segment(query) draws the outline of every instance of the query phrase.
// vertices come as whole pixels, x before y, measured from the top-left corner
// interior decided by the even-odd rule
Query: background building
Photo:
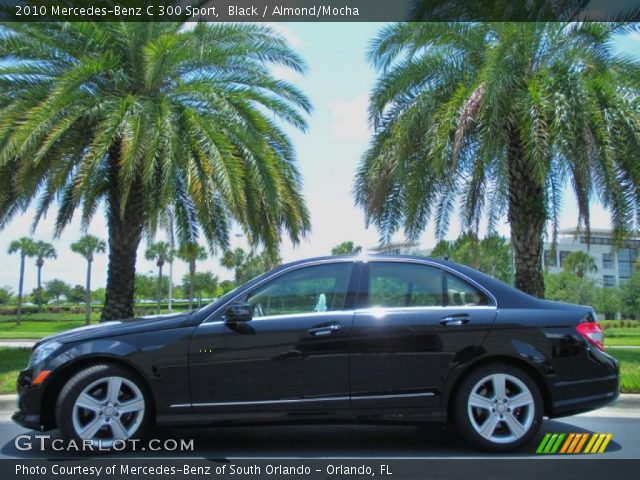
[[[598,285],[607,287],[620,286],[624,285],[631,277],[634,263],[640,252],[640,236],[636,235],[625,240],[621,248],[616,250],[612,249],[613,239],[612,230],[596,229],[591,229],[589,242],[585,233],[574,229],[560,230],[558,240],[555,246],[551,243],[544,243],[544,266],[550,273],[559,273],[562,269],[564,260],[569,253],[576,251],[582,251],[589,254],[595,261],[597,271],[587,272],[587,277],[596,281]]]

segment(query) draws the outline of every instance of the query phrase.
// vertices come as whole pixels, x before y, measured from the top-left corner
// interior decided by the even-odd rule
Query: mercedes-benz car
[[[502,451],[520,448],[536,437],[544,417],[565,416],[597,408],[614,401],[619,393],[619,364],[604,351],[602,331],[591,307],[556,303],[535,298],[470,268],[448,261],[420,257],[385,255],[381,256],[339,256],[310,259],[284,265],[258,277],[198,311],[169,316],[122,320],[76,329],[45,338],[35,345],[28,366],[18,378],[18,409],[12,418],[22,426],[44,430],[58,428],[66,438],[109,446],[116,441],[139,438],[154,425],[194,426],[272,423],[416,423],[451,420],[466,439],[484,449]]]

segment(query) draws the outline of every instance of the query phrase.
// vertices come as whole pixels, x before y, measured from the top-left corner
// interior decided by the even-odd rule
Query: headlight
[[[54,340],[42,344],[35,349],[32,353],[29,362],[29,367],[40,363],[48,357],[62,345],[60,342]]]

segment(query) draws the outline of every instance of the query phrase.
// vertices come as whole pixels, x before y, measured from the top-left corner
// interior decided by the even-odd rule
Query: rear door
[[[433,405],[439,402],[439,396],[447,370],[453,366],[459,357],[479,348],[495,319],[497,309],[490,297],[468,281],[435,265],[406,261],[374,261],[364,264],[361,289],[364,293],[355,313],[351,346],[351,388],[352,408],[416,407]]]

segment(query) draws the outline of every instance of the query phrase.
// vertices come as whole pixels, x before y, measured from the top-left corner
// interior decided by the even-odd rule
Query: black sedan
[[[470,268],[446,261],[410,256],[347,256],[310,259],[284,265],[255,279],[196,312],[168,316],[125,320],[72,330],[43,339],[34,348],[28,367],[18,377],[19,403],[13,420],[24,426],[46,430],[58,427],[68,439],[100,444],[101,448],[141,436],[153,425],[216,425],[299,422],[353,423],[454,421],[462,435],[481,448],[504,451],[519,448],[535,438],[544,416],[557,417],[598,408],[614,400],[619,394],[619,366],[604,350],[602,333],[592,308],[536,299]]]

